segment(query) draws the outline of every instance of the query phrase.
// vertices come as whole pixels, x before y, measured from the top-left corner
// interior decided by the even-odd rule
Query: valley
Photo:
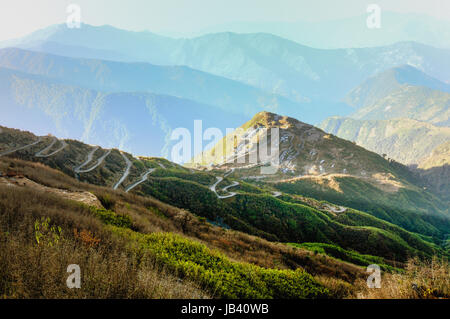
[[[362,247],[345,236],[381,236],[384,243],[390,243],[390,250],[379,249],[378,254],[390,260],[401,260],[411,253],[437,252],[439,239],[445,237],[450,226],[446,211],[438,208],[436,199],[433,205],[427,206],[426,197],[433,194],[417,196],[419,191],[401,169],[399,170],[373,155],[365,154],[365,158],[373,158],[377,164],[366,171],[376,177],[375,170],[388,169],[391,175],[391,184],[397,183],[407,190],[405,194],[415,194],[415,202],[419,198],[423,198],[423,210],[412,213],[414,203],[406,204],[413,199],[406,199],[404,206],[398,206],[394,199],[384,202],[385,207],[391,207],[390,217],[379,215],[378,210],[368,209],[379,197],[374,197],[373,203],[369,196],[364,205],[343,201],[338,197],[325,197],[326,202],[312,200],[334,192],[323,187],[330,182],[323,183],[328,179],[336,184],[335,188],[347,187],[348,182],[355,178],[367,186],[373,183],[369,177],[354,176],[354,171],[358,175],[360,171],[349,168],[348,174],[319,173],[294,179],[285,179],[293,173],[280,171],[268,181],[249,182],[244,177],[255,173],[253,168],[232,167],[230,163],[212,168],[198,168],[194,170],[157,158],[136,158],[115,149],[105,150],[97,147],[80,144],[76,141],[66,140],[67,147],[52,156],[46,157],[35,156],[43,150],[54,146],[56,138],[50,137],[32,137],[18,131],[2,128],[3,134],[8,134],[16,139],[41,139],[45,145],[40,145],[36,154],[34,144],[27,148],[19,147],[16,152],[7,151],[10,156],[44,163],[82,181],[122,191],[151,196],[192,212],[198,215],[235,229],[276,241],[306,242],[332,242],[363,253],[373,252],[374,248]],[[361,214],[366,221],[361,225],[378,227],[401,237],[404,245],[376,230],[358,230],[342,217],[353,219]],[[268,113],[256,115],[253,123],[277,123],[269,120],[274,117],[291,124],[283,127],[289,129],[295,120]],[[72,165],[59,160],[68,157],[75,147],[86,150],[76,156],[80,159]],[[296,185],[298,190],[303,189],[300,183],[313,183],[305,193],[291,190],[290,185]],[[261,216],[255,220],[254,209],[263,203],[265,208]],[[401,228],[431,236],[429,240]],[[312,141],[318,142],[317,135],[313,139],[306,137],[305,146]],[[396,214],[401,213],[407,222],[397,220]],[[310,192],[320,186],[323,194]],[[358,152],[362,155],[354,155],[351,159],[356,160],[365,153]],[[391,191],[396,197],[401,190],[395,189]],[[382,220],[393,222],[397,226],[390,226]],[[386,187],[381,187],[378,192],[386,192]],[[270,225],[265,223],[266,218],[272,219]],[[301,226],[306,220],[309,226],[305,228]],[[320,144],[314,144],[317,150],[321,149]],[[309,160],[311,152],[306,150]],[[283,215],[283,220],[275,221]],[[294,127],[303,127],[297,123]],[[349,143],[348,147],[356,147]],[[349,194],[349,190],[345,190],[345,194]],[[253,127],[247,123],[246,127]],[[378,207],[382,207],[378,201]]]
[[[0,299],[324,299],[450,299],[450,45],[445,45],[448,23],[431,17],[380,11],[384,27],[375,27],[360,16],[331,20],[265,21],[225,23],[193,32],[187,26],[206,13],[217,25],[234,4],[208,4],[198,11],[179,2],[168,11],[144,10],[145,5],[111,6],[102,20],[88,12],[84,16],[98,24],[74,23],[35,25],[28,34],[8,41],[0,34]],[[264,2],[256,9],[246,4],[232,10],[237,17],[278,12]],[[146,31],[166,18],[179,36],[171,36]],[[134,24],[121,17],[106,19],[119,8]],[[300,12],[287,10],[301,4],[284,6],[286,17]],[[326,13],[337,17],[341,9]],[[118,29],[118,21],[131,30]],[[31,27],[40,16],[28,20]],[[149,19],[155,11],[162,17]]]

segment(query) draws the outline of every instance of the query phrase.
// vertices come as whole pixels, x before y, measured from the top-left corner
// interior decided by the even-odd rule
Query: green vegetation
[[[179,207],[187,209],[196,214],[207,218],[212,221],[221,220],[230,227],[274,241],[291,242],[318,242],[338,245],[345,249],[352,249],[361,253],[368,253],[399,261],[405,261],[408,257],[417,255],[424,256],[430,256],[440,251],[439,247],[422,239],[417,235],[406,231],[399,227],[367,214],[351,210],[347,213],[334,216],[320,211],[309,206],[286,202],[270,195],[240,194],[228,200],[219,200],[208,188],[197,183],[174,178],[152,178],[141,188],[144,194],[150,195]]]
[[[146,235],[123,229],[113,228],[114,232],[129,239],[133,243],[140,243],[137,249],[142,248],[151,252],[159,263],[169,268],[179,276],[198,282],[216,297],[227,298],[322,298],[328,295],[328,290],[315,281],[312,276],[300,269],[294,270],[286,270],[268,269],[245,263],[232,262],[225,256],[216,251],[209,250],[205,245],[194,242],[173,234],[165,233],[150,234]]]
[[[79,182],[40,164],[2,158],[0,168],[9,167],[11,161],[27,178],[51,188],[58,187],[76,192],[83,191],[101,195],[113,204],[114,209],[99,209],[59,197],[58,193],[44,192],[27,187],[12,188],[0,184],[0,295],[6,297],[33,298],[200,298],[204,297],[249,298],[336,298],[356,296],[355,283],[366,277],[362,268],[321,254],[279,243],[275,243],[234,231],[212,226],[193,214],[151,198],[120,192]],[[225,216],[248,226],[250,231],[258,229],[272,218],[270,211],[282,221],[286,218],[288,227],[293,227],[291,236],[298,230],[309,236],[316,230],[327,236],[340,235],[346,240],[332,245],[344,247],[353,242],[365,243],[375,251],[383,252],[383,245],[388,250],[398,244],[409,245],[408,240],[394,234],[395,228],[380,229],[375,227],[347,226],[333,221],[330,215],[307,206],[284,202],[267,195],[245,194],[223,201],[212,210],[213,216]],[[175,194],[184,188],[195,198],[213,195],[206,186],[172,177],[150,180],[162,196],[173,197],[181,201],[186,199]],[[83,284],[81,289],[69,290],[65,288],[66,270],[64,266],[76,262],[83,270]],[[39,230],[50,229],[49,235],[40,238],[52,238],[54,245],[38,245],[35,238],[36,221],[39,221]],[[242,205],[255,217],[261,211],[262,221],[255,219],[240,220],[235,208]],[[345,252],[341,260],[352,257],[356,263],[371,257]],[[372,222],[384,222],[366,214]],[[185,201],[185,203],[198,205],[198,201]],[[54,242],[54,230],[60,235]],[[338,247],[333,254],[343,253]],[[275,223],[274,227],[287,226]],[[42,227],[42,221],[49,226]],[[357,237],[366,234],[368,238]],[[272,227],[271,232],[279,232]],[[403,251],[413,251],[410,247]],[[312,231],[307,227],[310,222]],[[45,268],[45,273],[38,271]]]
[[[36,241],[38,245],[46,245],[50,247],[58,244],[61,238],[62,232],[61,227],[54,225],[50,224],[51,220],[47,217],[48,218],[41,217],[41,220],[36,220],[34,224],[34,231]]]
[[[17,169],[32,180],[47,186],[76,192],[82,190],[95,194],[104,208],[73,207],[62,201],[58,202],[58,212],[49,208],[55,199],[50,196],[34,195],[35,199],[26,200],[26,206],[32,203],[33,221],[48,215],[71,241],[80,243],[90,249],[104,249],[114,241],[121,244],[114,252],[126,251],[127,259],[135,268],[123,268],[139,277],[141,258],[154,263],[151,273],[165,268],[171,276],[193,284],[208,296],[230,298],[317,298],[350,295],[351,285],[360,275],[361,267],[371,263],[380,264],[384,269],[395,271],[411,258],[417,256],[425,260],[435,255],[445,257],[449,253],[442,249],[450,226],[440,206],[442,203],[426,192],[421,193],[409,186],[389,194],[365,179],[336,177],[337,188],[329,188],[326,181],[322,184],[302,179],[293,183],[268,184],[263,181],[253,183],[240,181],[236,196],[221,200],[209,188],[219,174],[223,176],[223,171],[194,172],[164,160],[140,158],[141,168],[155,168],[146,181],[135,188],[132,194],[100,187],[93,185],[111,185],[111,177],[117,178],[123,170],[123,158],[115,150],[99,168],[79,179],[93,184],[82,183],[61,173],[50,172],[45,165],[9,159],[1,159],[13,162]],[[406,181],[412,181],[411,172],[398,163],[385,161],[381,157],[356,147],[352,150],[369,161],[400,176]],[[56,157],[45,163],[62,171],[75,164]],[[325,208],[332,203],[355,208],[335,213]],[[244,177],[241,169],[224,180],[219,188],[230,184],[236,176]],[[71,141],[68,147],[70,154],[83,146]],[[2,203],[9,215],[16,211],[6,200]],[[272,195],[273,186],[283,191],[283,195],[277,198]],[[135,169],[132,181],[143,174]],[[25,152],[17,155],[27,159],[32,156]],[[64,221],[63,214],[72,214],[69,221]],[[52,246],[59,247],[66,239],[57,242]],[[14,203],[10,196],[6,190],[5,198]],[[344,148],[348,142],[336,140]],[[20,239],[22,245],[30,245],[28,241]],[[45,205],[35,201],[38,197]],[[10,215],[3,219],[9,223]],[[415,212],[407,207],[417,207]],[[257,237],[235,232],[240,231]],[[6,246],[9,252],[13,246]],[[294,245],[280,244],[288,242]]]
[[[118,215],[114,212],[109,210],[104,209],[100,209],[93,207],[91,207],[91,212],[106,224],[116,226],[116,227],[131,228],[132,226],[132,222],[130,217],[126,215]]]
[[[114,209],[116,203],[114,199],[108,194],[104,193],[99,193],[95,195],[97,196],[97,197],[103,206],[104,207],[107,209]]]
[[[196,182],[203,185],[207,186],[213,184],[216,179],[214,175],[202,172],[198,172],[192,173],[184,169],[176,168],[169,168],[165,169],[157,168],[152,174],[152,176],[157,177],[174,177],[185,180],[190,181]]]
[[[380,266],[383,270],[394,270],[394,267],[387,264],[383,258],[376,256],[368,255],[364,255],[359,253],[355,251],[342,249],[341,247],[332,244],[316,243],[304,243],[300,244],[294,243],[289,243],[288,245],[300,248],[307,249],[316,253],[325,254],[331,256],[340,260],[352,263],[358,265],[363,266],[367,266],[372,264],[376,264]]]
[[[446,206],[435,197],[428,193],[422,193],[415,190],[399,188],[397,192],[391,193],[386,193],[375,186],[367,182],[357,178],[349,177],[336,177],[335,180],[339,185],[341,192],[325,185],[319,185],[311,180],[304,179],[290,183],[280,183],[276,185],[277,189],[286,193],[302,195],[325,201],[366,212],[376,217],[397,225],[410,231],[432,236],[441,237],[445,234],[450,232],[450,219],[441,210]],[[439,202],[442,207],[436,207]],[[428,211],[435,211],[434,215]],[[416,207],[415,211],[410,207]]]

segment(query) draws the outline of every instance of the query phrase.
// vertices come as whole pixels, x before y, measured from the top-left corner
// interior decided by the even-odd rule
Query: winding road
[[[17,148],[0,153],[0,157],[6,155],[22,150],[35,145],[41,142],[42,141],[42,137],[38,137],[38,140],[30,144]]]
[[[121,152],[121,154],[124,159],[126,163],[126,169],[122,176],[119,180],[113,187],[114,191],[115,190],[119,187],[129,174],[130,173],[130,169],[132,165],[132,163],[128,158],[128,157],[124,155],[125,154]]]
[[[236,195],[238,193],[232,192],[231,191],[229,195],[222,196],[218,194],[216,188],[218,184],[222,182],[224,178],[222,177],[216,177],[217,179],[216,183],[210,186],[210,190],[216,194],[216,195],[219,199],[223,199],[230,198]],[[232,184],[227,186],[222,189],[223,191],[227,191],[230,188],[239,185],[239,182],[233,182]]]
[[[235,171],[235,168],[231,168],[231,170],[224,175],[224,178],[228,177],[230,175]]]
[[[59,140],[55,137],[54,136],[52,143],[42,150],[40,151],[35,154],[35,157],[44,158],[50,157],[56,154],[62,150],[66,147],[67,147],[67,143],[63,140],[60,140],[61,144],[62,144],[60,148],[49,154],[43,155],[43,153],[45,153],[51,149]]]
[[[41,150],[37,152],[34,156],[37,157],[45,157],[41,154],[45,153],[53,147],[53,145],[57,142],[57,138],[55,137],[54,136],[52,141],[48,146]]]
[[[97,146],[88,154],[86,161],[81,164],[78,166],[74,168],[75,173],[79,173],[81,172],[81,168],[85,166],[92,161],[94,153],[101,147]]]
[[[155,168],[151,168],[153,169],[149,169],[144,175],[143,174],[141,179],[131,185],[127,187],[126,186],[125,192],[128,192],[140,184],[144,182],[148,179],[148,177],[151,173],[155,171]]]
[[[74,169],[75,173],[87,173],[92,171],[102,164],[106,157],[110,154],[112,150],[109,150],[103,155],[99,158],[97,159],[97,163],[92,167],[86,170],[81,170],[81,168],[85,166],[90,162],[92,161],[93,156],[95,152],[99,147],[98,147],[92,151],[88,154],[88,158],[86,162],[79,166]]]
[[[273,191],[275,192],[272,192],[273,197],[277,198],[278,197],[282,195],[282,193],[277,191]]]
[[[222,191],[227,191],[228,189],[239,185],[240,183],[236,181],[233,182],[233,183],[223,188],[222,187]]]
[[[342,213],[347,211],[347,208],[341,206],[340,205],[338,209],[335,207],[329,205],[325,205],[326,209],[334,213]]]
[[[228,176],[232,174],[235,170],[235,168],[233,168],[222,177],[216,176],[217,180],[214,184],[209,187],[210,190],[215,193],[218,198],[220,199],[224,199],[233,197],[237,195],[237,193],[235,192],[229,192],[229,194],[223,196],[218,194],[216,189],[219,184]],[[223,192],[227,192],[230,188],[240,185],[240,183],[236,181],[229,185],[223,188],[222,189]],[[278,197],[282,195],[282,193],[277,191],[273,191],[275,192],[272,192],[273,197]]]

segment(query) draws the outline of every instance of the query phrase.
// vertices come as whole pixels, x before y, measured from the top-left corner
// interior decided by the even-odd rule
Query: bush
[[[126,215],[118,215],[114,212],[109,210],[94,208],[96,207],[90,207],[92,213],[93,213],[106,224],[124,228],[131,228],[132,226],[132,221],[130,217]]]
[[[110,210],[114,209],[116,202],[116,200],[112,198],[111,197],[109,194],[103,193],[105,194],[96,194],[97,197],[103,206],[104,207],[108,210]]]
[[[129,239],[133,243],[138,243],[139,249],[143,248],[150,251],[158,262],[168,268],[179,276],[196,282],[217,297],[227,298],[323,298],[328,296],[328,290],[321,285],[310,275],[302,269],[292,270],[267,269],[252,264],[235,262],[230,261],[227,257],[216,251],[211,251],[204,245],[170,233],[155,233],[146,235],[115,227],[114,232]]]

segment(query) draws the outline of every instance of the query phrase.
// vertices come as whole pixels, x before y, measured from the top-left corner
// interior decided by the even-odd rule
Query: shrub
[[[127,215],[118,215],[114,212],[109,210],[94,208],[96,207],[90,207],[92,213],[93,213],[106,224],[124,228],[131,228],[132,224],[132,222],[131,218]]]
[[[102,204],[107,210],[111,210],[114,209],[116,202],[116,200],[112,198],[109,194],[104,193],[102,194],[96,194],[97,197]]]
[[[100,243],[100,239],[96,238],[90,231],[84,229],[79,232],[78,229],[74,228],[74,236],[77,240],[78,239],[84,244],[89,247],[93,247],[98,245]]]
[[[55,225],[51,225],[51,220],[48,216],[47,218],[41,217],[41,219],[35,221],[34,226],[34,236],[36,241],[38,245],[45,245],[51,247],[58,244],[61,238],[62,232],[61,227]]]
[[[129,239],[133,243],[138,243],[138,247],[143,248],[151,252],[157,261],[181,277],[197,282],[210,292],[222,298],[323,298],[328,296],[328,290],[321,285],[310,275],[302,269],[292,270],[267,269],[251,264],[230,261],[227,257],[216,251],[212,251],[204,245],[170,233],[164,233],[142,234],[121,228],[113,227],[114,232]]]

